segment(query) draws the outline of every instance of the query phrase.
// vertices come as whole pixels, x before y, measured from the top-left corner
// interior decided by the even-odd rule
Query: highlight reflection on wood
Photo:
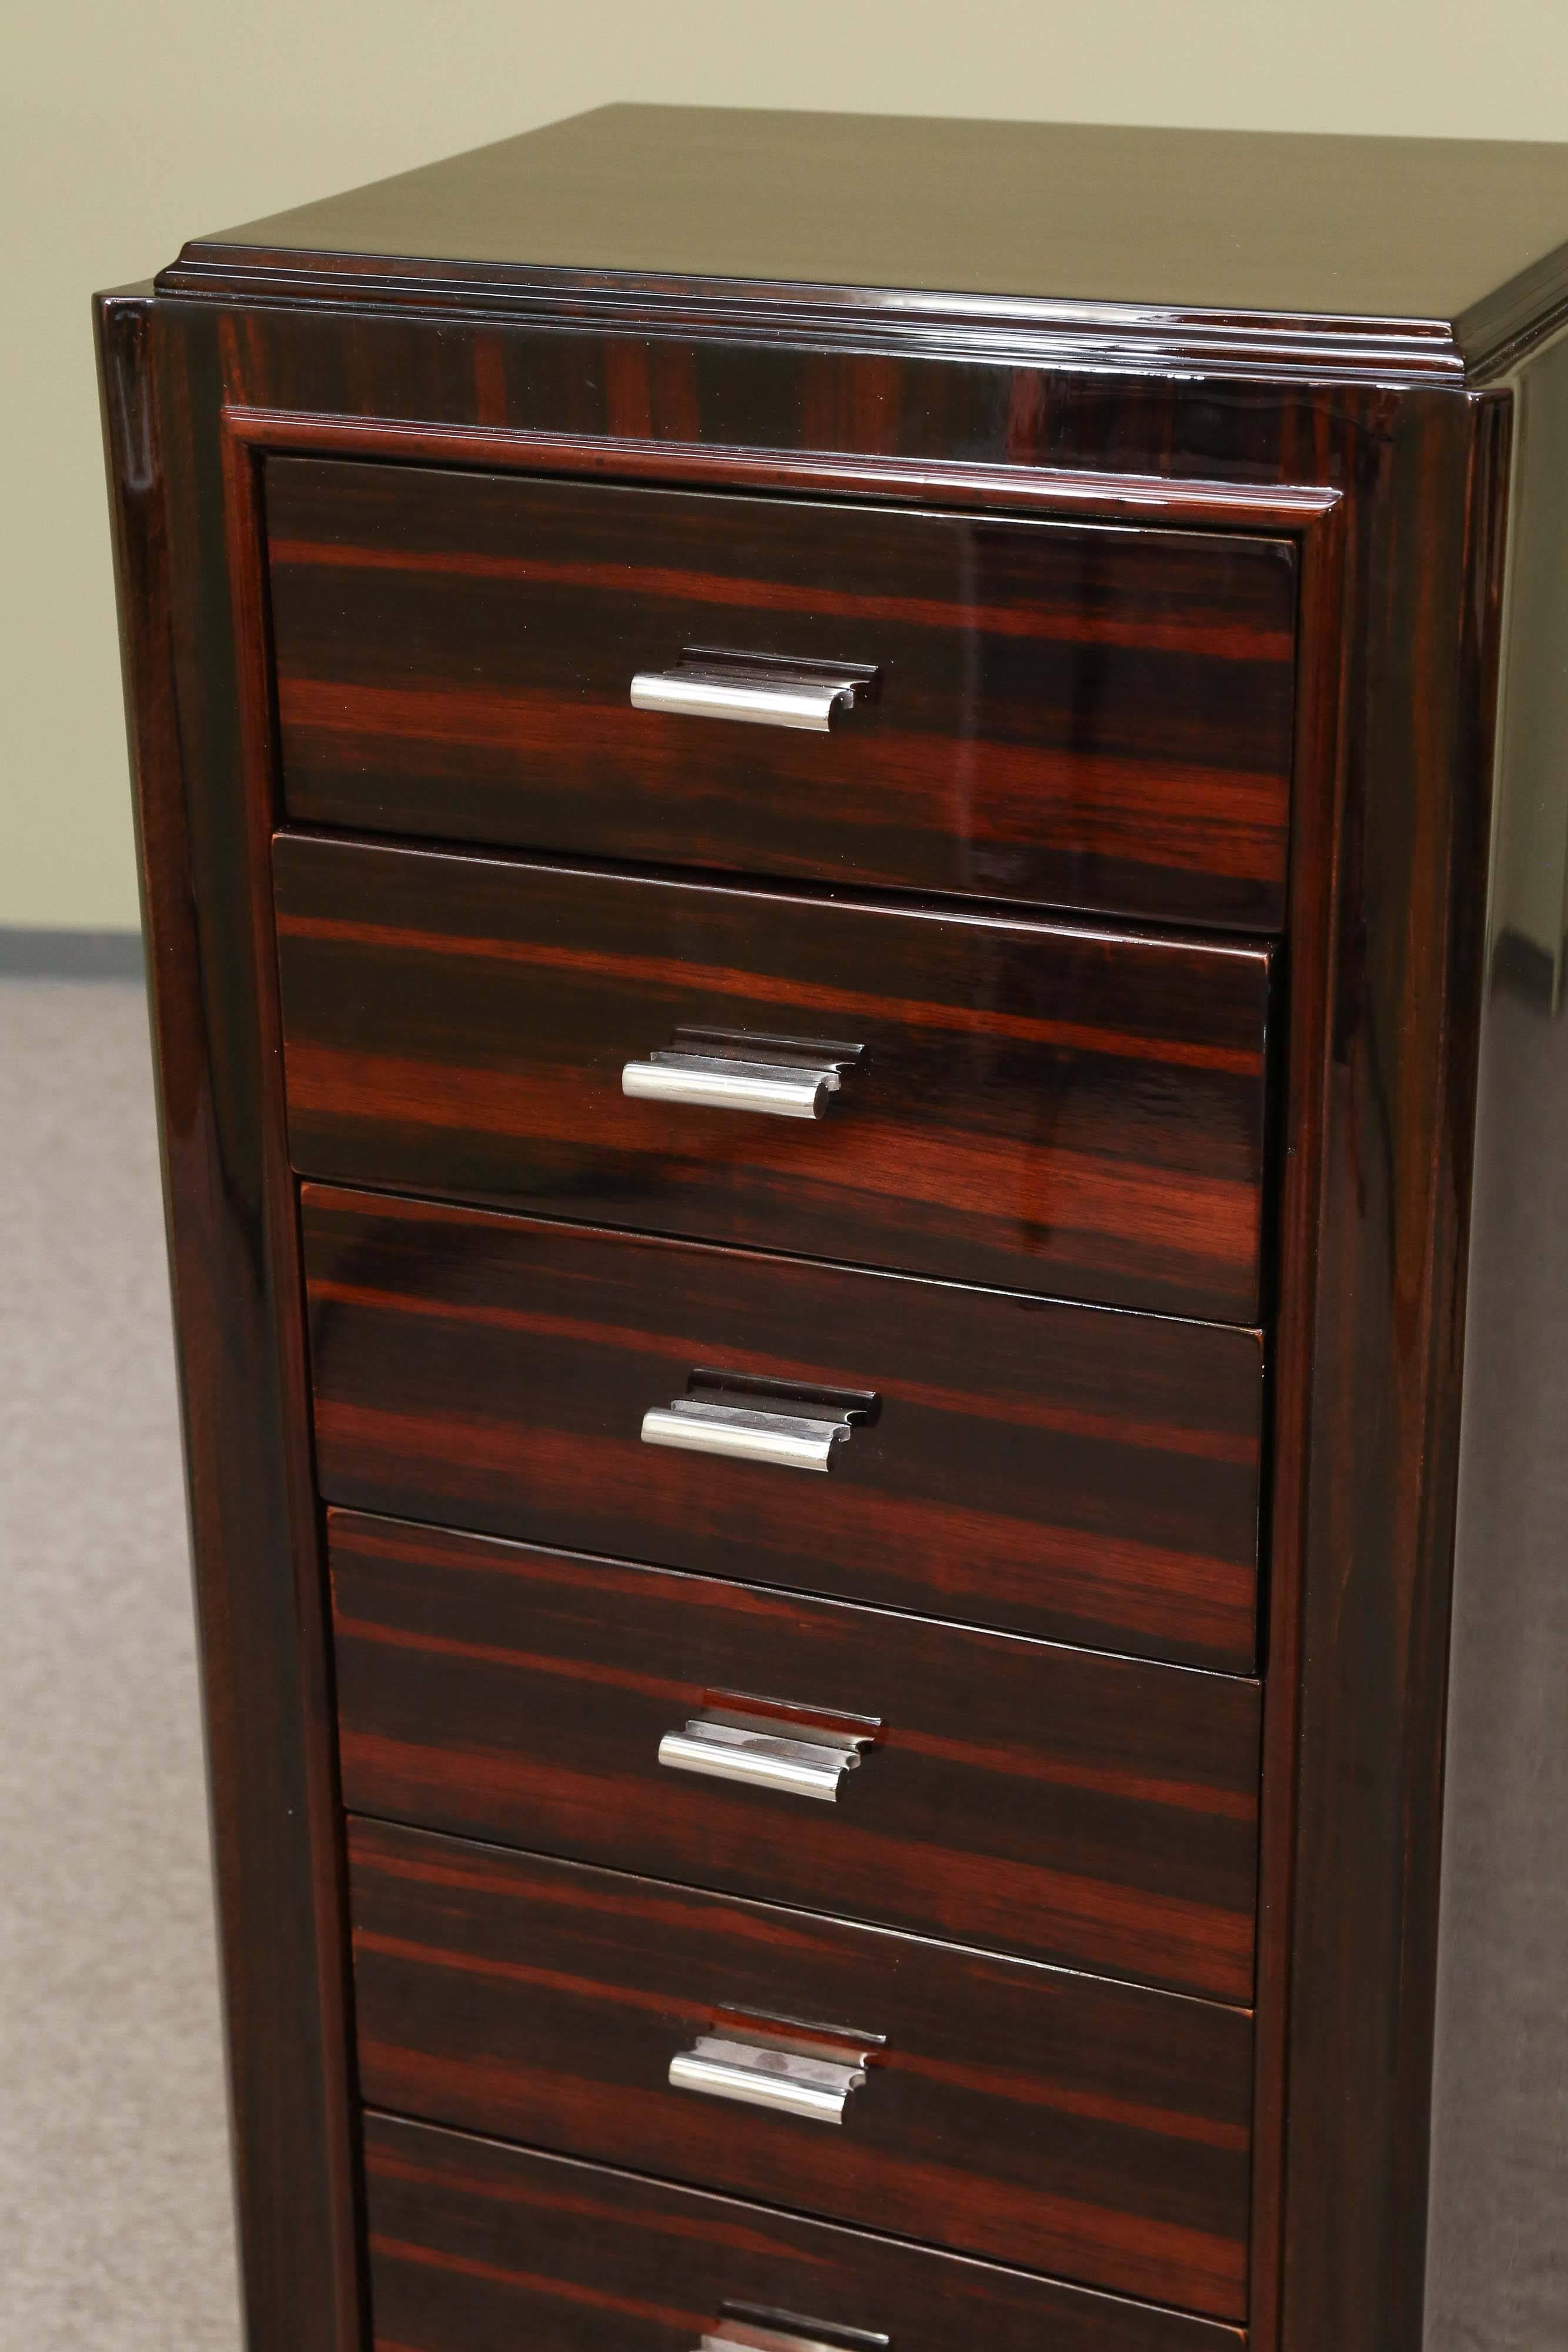
[[[353,1819],[350,1849],[361,2081],[371,2105],[838,2220],[1230,2319],[1245,2310],[1252,2025],[1247,2012],[635,1878]],[[841,2129],[672,2089],[668,2063],[690,2040],[736,2012],[817,2021],[886,2037]]]
[[[266,464],[267,530],[286,808],[312,823],[863,885],[873,883],[1270,930],[1281,924],[1293,732],[1296,572],[1291,541],[731,496],[275,457]],[[631,708],[632,676],[670,667],[688,645],[866,664],[881,674],[880,698],[830,737],[664,716]]]
[[[549,1544],[879,1603],[1040,1636],[1245,1672],[1253,1664],[1263,1371],[1260,1335],[684,1244],[308,1185],[303,1197],[319,1479],[328,1501]],[[820,1475],[643,1446],[638,1435],[645,1410],[668,1404],[700,1368],[828,1389],[877,1392],[881,1409]]]
[[[941,915],[284,835],[275,847],[291,1148],[301,1172],[1090,1300],[1248,1323],[1258,1318],[1270,958],[1265,950],[986,916]],[[805,1123],[624,1099],[622,1066],[661,1047],[682,1024],[852,1044],[864,1049],[828,1119]]]
[[[1260,1701],[1257,1684],[1102,1656],[774,1592],[333,1511],[329,1520],[343,1793],[355,1811],[843,1915],[1245,2003],[1251,2001]],[[660,1769],[659,1743],[717,1695],[741,1693],[881,1721],[874,1746],[829,1805]]]
[[[1516,1089],[1506,993],[1552,1030],[1555,910],[1513,903],[1562,734],[1561,478],[1568,158],[1512,144],[1241,136],[617,108],[189,248],[151,287],[98,307],[116,554],[144,873],[218,1869],[247,2338],[258,2352],[686,2352],[713,2316],[691,2261],[721,2251],[719,2284],[942,2352],[1416,2352],[1458,2311],[1554,2308],[1551,2178],[1452,2095],[1463,1920],[1438,2016],[1455,1826],[1524,1770],[1542,1648],[1511,1541],[1553,1526],[1544,1423],[1562,1352],[1518,1208],[1555,1179],[1552,1080]],[[1034,2011],[962,2185],[898,2209],[995,2222],[1002,2164],[1062,2159],[1026,2259],[1145,2283],[1113,2300],[894,2231],[868,2189],[853,2226],[701,2187],[448,2139],[442,2189],[412,2183],[393,2254],[366,2257],[361,2135],[384,2214],[383,2133],[368,2117],[348,1995],[344,1818],[326,1601],[326,1495],[578,1560],[561,1574],[691,1589],[716,1673],[743,1622],[826,1672],[823,1627],[890,1612],[894,1743],[946,1705],[936,1641],[1072,1644],[1035,1754],[1077,1770],[1099,1730],[1082,1711],[1107,1675],[1194,1675],[1187,1787],[1233,1800],[1255,1665],[1265,1682],[1248,2154],[1204,2136],[1242,2088],[1239,1818],[1035,1783],[1053,1874],[1071,1850],[1081,1894],[1019,1892],[1019,1940],[1082,1938],[1090,1970],[1213,1973],[1201,1996],[1075,1978],[1107,2030],[1042,2052]],[[886,980],[890,1010],[862,1072],[864,1194],[805,1137],[709,1139],[706,1169],[666,1129],[529,1129],[507,1089],[506,1026],[528,1035],[532,1086],[596,1068],[639,989],[673,1025],[736,998],[808,1031]],[[460,1844],[462,1898],[421,1895],[422,1951],[457,1942],[452,1906],[519,1922],[484,1959],[494,2033],[523,2032],[522,1966],[548,1885],[640,1890],[595,1914],[589,2017],[680,1938],[638,1940],[649,1905],[769,1924],[730,1953],[777,1958],[781,1921],[840,1999],[850,1953],[925,1955],[971,1830],[912,1840],[875,1881],[891,1915],[833,1925],[826,1853],[778,1847],[788,1889],[737,1883],[705,1897],[630,1871]],[[874,1391],[828,1476],[641,1447],[637,1420],[703,1364]],[[831,735],[636,711],[629,681],[692,644],[864,664],[879,692]],[[507,1840],[496,1685],[463,1685],[493,1762],[457,1749],[444,1716],[419,1759],[343,1751]],[[509,2128],[645,2128],[608,2042],[602,2079],[486,2074],[450,2051]],[[374,1990],[402,2100],[424,2098],[413,2032],[457,2032],[477,1974],[410,1960],[410,2010]],[[574,992],[555,1063],[521,1020],[520,950],[551,943],[532,890],[552,859],[565,962],[531,968],[539,997]],[[1535,1674],[1478,1707],[1451,1594]],[[601,1665],[534,1586],[533,1676]],[[1136,2068],[1103,2113],[1061,2105],[1059,2068]],[[940,1959],[960,2008],[979,1969],[1057,1978],[956,1938]],[[1165,1705],[1105,1714],[1166,1772]],[[287,1099],[273,887],[279,863],[294,1078]],[[1200,1887],[1201,1931],[1184,1942],[1149,1899]],[[1079,1008],[1070,1035],[1003,1025],[1045,1021],[1046,967]],[[1541,2133],[1551,2066],[1516,2085],[1522,2138]],[[1278,940],[1260,1096],[1261,954]],[[518,2222],[525,2169],[556,2221]],[[1050,1107],[1035,1132],[1012,1116],[1025,1092]]]
[[[690,2352],[727,2305],[789,2312],[822,2326],[891,2336],[895,2352],[949,2352],[968,2343],[994,2352],[1242,2352],[1247,2339],[1230,2327],[841,2227],[371,2113],[364,2121],[368,2220],[378,2347],[437,2346],[450,2352]]]

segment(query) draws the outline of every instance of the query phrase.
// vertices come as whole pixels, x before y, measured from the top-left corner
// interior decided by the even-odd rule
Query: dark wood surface
[[[1256,1684],[957,1630],[926,1622],[334,1511],[329,1527],[344,1795],[359,1812],[906,1928],[1239,2002],[1251,2001],[1260,1701]],[[660,1769],[659,1742],[720,1695],[740,1693],[804,1710],[806,1719],[876,1717],[875,1747],[830,1804]]]
[[[307,1186],[304,1220],[320,1487],[328,1500],[364,1509],[899,1607],[1058,1639],[1246,1671],[1253,1661],[1262,1370],[1258,1335],[544,1223]],[[703,1370],[877,1396],[875,1421],[854,1431],[826,1475],[642,1444],[643,1414],[686,1393],[689,1374]]]
[[[275,853],[291,1148],[302,1173],[1113,1304],[1247,1322],[1258,1319],[1270,960],[1265,951],[629,877],[284,835]],[[668,1045],[681,1026],[855,1045],[862,1055],[827,1119],[805,1121],[625,1098],[622,1066]]]
[[[1292,725],[1295,573],[1291,542],[874,508],[277,457],[266,464],[269,579],[285,804],[295,820],[732,871],[883,885],[1268,930],[1281,915]],[[628,698],[633,674],[669,668],[688,645],[871,665],[880,673],[879,698],[829,735],[634,710]]]
[[[1297,135],[621,105],[607,108],[193,244],[162,282],[183,290],[305,280],[318,299],[345,278],[357,298],[436,302],[454,284],[490,304],[558,277],[580,295],[610,291],[629,277],[652,305],[717,279],[766,298],[727,322],[731,335],[772,331],[803,288],[862,289],[862,313],[923,318],[933,307],[896,289],[972,290],[959,315],[975,333],[1061,323],[1058,356],[1091,362],[1109,346],[1128,361],[1178,366],[1221,337],[1229,372],[1280,370],[1310,355],[1320,372],[1425,362],[1428,373],[1495,350],[1518,318],[1548,318],[1568,275],[1568,158],[1561,145]],[[1455,320],[1452,338],[1411,331]]]
[[[223,478],[222,358],[213,320],[183,332],[158,304],[133,295],[99,298],[96,319],[145,931],[211,1797],[244,2321],[254,2352],[359,2352],[363,2343],[362,2274],[352,2155],[346,1942],[323,1572],[311,1476],[295,1190],[287,1167],[265,845],[275,818],[253,767],[245,715],[266,688],[257,562],[231,574]]]
[[[896,2352],[950,2352],[967,2342],[1000,2352],[1242,2352],[1243,2336],[1211,2322],[686,2189],[373,2114],[365,2123],[371,2263],[377,2352],[689,2352],[727,2311],[786,2314],[801,2336],[840,2328],[890,2340]]]
[[[249,2327],[265,2352],[340,2344],[334,2295],[353,2284],[352,2181],[334,2121],[342,2095],[322,2008],[319,1929],[332,1918],[308,1834],[320,1722],[298,1702],[311,1623],[277,1500],[307,1449],[277,1437],[253,1088],[277,1042],[261,1020],[249,944],[254,832],[240,805],[234,623],[247,630],[247,680],[259,641],[260,562],[242,531],[225,554],[223,450],[239,481],[262,448],[583,472],[975,504],[976,495],[1053,501],[1065,515],[1294,531],[1302,548],[1301,677],[1292,810],[1289,1034],[1281,1068],[1282,1280],[1274,1386],[1252,2337],[1261,2352],[1419,2352],[1422,2325],[1438,1820],[1490,725],[1510,404],[1411,391],[1415,378],[1463,384],[1554,324],[1559,292],[1544,244],[1542,269],[1488,303],[1482,339],[1414,323],[944,305],[789,289],[534,284],[513,265],[379,268],[230,249],[165,281],[180,294],[112,305],[145,336],[111,444],[150,907],[217,1814]]]
[[[1275,1145],[1275,1313],[1270,1336],[1270,1444],[1266,1530],[1264,1734],[1260,1835],[1249,2336],[1260,2347],[1286,2345],[1281,2309],[1289,2055],[1297,1924],[1292,1905],[1304,1584],[1311,1542],[1305,1504],[1307,1457],[1303,1433],[1318,1371],[1313,1354],[1317,1255],[1321,1245],[1322,1097],[1301,1074],[1323,1070],[1332,1047],[1329,972],[1335,950],[1332,920],[1337,840],[1346,787],[1342,731],[1357,625],[1351,579],[1354,510],[1347,504],[1323,518],[1303,547],[1301,622],[1308,684],[1298,702],[1297,774],[1321,779],[1321,789],[1298,796],[1292,832],[1288,987],[1276,1037],[1276,1066],[1283,1078]]]
[[[1248,2013],[831,1921],[356,1820],[350,1839],[361,2085],[370,2105],[729,2192],[1230,2319],[1244,2315],[1251,2032]],[[886,2038],[838,2127],[672,2088],[666,2074],[673,2057],[735,2012],[800,2019]]]
[[[1336,860],[1299,876],[1301,930],[1328,940],[1322,998],[1301,1008],[1301,1039],[1321,1033],[1323,1094],[1304,1101],[1300,1164],[1321,1171],[1300,1262],[1312,1274],[1312,1306],[1278,1345],[1298,1410],[1280,1424],[1295,1463],[1288,1491],[1300,1576],[1280,1590],[1300,1629],[1277,1681],[1281,1748],[1264,1768],[1294,1801],[1281,2327],[1286,2347],[1420,2346],[1429,2205],[1428,2153],[1448,1640],[1465,1335],[1465,1297],[1487,860],[1511,415],[1503,400],[1455,404],[1432,396],[1404,403],[1388,446],[1375,551],[1368,551],[1365,635],[1354,655],[1379,688],[1346,763]]]

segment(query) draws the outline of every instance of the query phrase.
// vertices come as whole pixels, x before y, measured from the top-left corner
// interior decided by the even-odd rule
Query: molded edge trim
[[[1342,501],[1340,489],[1311,486],[1249,485],[1206,479],[825,454],[783,455],[760,448],[655,440],[555,435],[528,429],[435,425],[389,418],[331,416],[232,404],[222,410],[223,431],[234,442],[267,449],[603,478],[892,500],[925,505],[975,507],[1162,522],[1176,527],[1295,532],[1322,521]]]
[[[510,316],[524,323],[737,341],[894,347],[912,354],[1062,367],[1288,380],[1463,384],[1470,358],[1448,320],[1359,317],[1041,300],[931,291],[575,270],[244,247],[194,239],[155,280],[158,295],[251,305],[416,310],[425,316]],[[1481,331],[1498,306],[1494,299],[1473,315]],[[1552,278],[1568,286],[1568,257]]]

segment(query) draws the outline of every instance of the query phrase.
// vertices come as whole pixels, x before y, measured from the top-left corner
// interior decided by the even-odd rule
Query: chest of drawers
[[[1555,676],[1568,574],[1554,519],[1568,443],[1568,152],[613,110],[187,249],[154,287],[100,299],[99,333],[146,901],[214,1795],[246,2307],[253,2352],[1385,2352],[1560,2340],[1564,2168],[1560,1869],[1568,1741],[1548,1696],[1565,1643],[1545,1428],[1568,1349],[1562,1030],[1568,707]]]

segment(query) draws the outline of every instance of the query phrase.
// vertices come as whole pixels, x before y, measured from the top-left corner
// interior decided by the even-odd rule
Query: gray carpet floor
[[[203,1768],[144,1001],[139,984],[0,980],[0,2345],[13,2352],[235,2352],[239,2344]]]

